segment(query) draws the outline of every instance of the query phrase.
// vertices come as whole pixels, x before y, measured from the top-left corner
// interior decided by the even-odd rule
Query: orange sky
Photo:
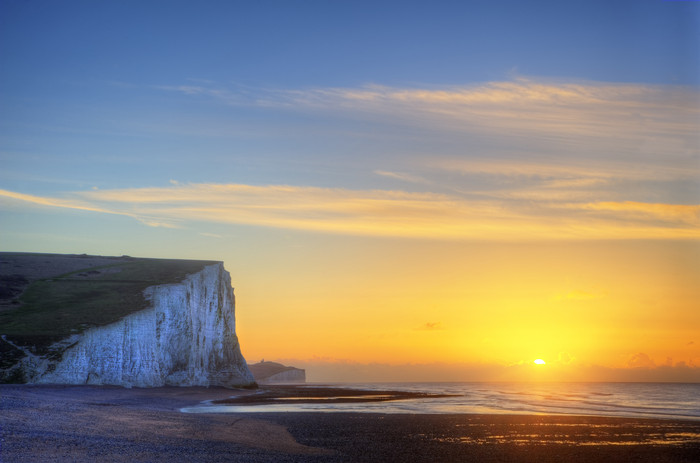
[[[551,379],[700,381],[700,87],[697,21],[700,3],[646,0],[550,2],[541,9],[522,1],[433,3],[405,2],[399,12],[391,2],[212,2],[205,8],[194,1],[171,7],[165,17],[158,2],[65,2],[0,2],[0,246],[3,251],[41,252],[223,260],[232,277],[238,299],[237,318],[243,353],[251,361],[280,360],[307,368],[310,381]]]
[[[700,94],[687,88],[603,84],[563,84],[522,79],[461,89],[417,91],[377,87],[295,92],[296,103],[323,118],[335,103],[352,116],[401,125],[401,136],[384,135],[407,152],[373,161],[343,157],[335,172],[348,171],[337,185],[325,186],[324,168],[316,167],[317,181],[299,185],[168,181],[162,186],[111,188],[96,187],[32,194],[0,188],[0,205],[7,218],[4,238],[10,250],[84,253],[224,260],[238,295],[238,328],[245,356],[251,361],[280,359],[308,367],[311,380],[361,380],[406,378],[440,361],[435,379],[641,379],[684,380],[700,381],[700,207],[697,203],[697,133],[690,121],[698,119]],[[420,124],[421,138],[440,148],[427,152],[412,146],[412,133]],[[478,156],[457,156],[451,152],[474,138]],[[382,371],[356,371],[356,367],[373,363],[391,367]],[[515,368],[539,358],[548,362],[536,370]],[[643,114],[653,114],[660,122],[645,129]],[[401,120],[407,107],[414,118]]]
[[[700,280],[700,248],[695,242],[633,241],[590,242],[466,243],[402,240],[307,237],[293,234],[266,254],[264,279],[232,269],[237,288],[239,330],[245,354],[250,361],[284,359],[324,362],[342,361],[401,365],[436,363],[507,366],[545,358],[548,370],[564,370],[582,380],[602,379],[599,373],[584,372],[585,367],[627,368],[700,363],[698,339],[700,289],[694,282]],[[462,380],[479,380],[478,373],[465,370]],[[449,374],[458,376],[456,365]]]

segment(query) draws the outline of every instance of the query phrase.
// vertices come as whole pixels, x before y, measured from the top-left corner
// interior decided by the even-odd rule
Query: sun
[[[534,360],[534,363],[538,365],[544,365],[547,363],[543,360],[541,359],[538,359]]]

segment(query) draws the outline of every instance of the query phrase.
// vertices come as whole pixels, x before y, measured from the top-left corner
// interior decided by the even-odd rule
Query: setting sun
[[[544,365],[547,363],[543,360],[541,359],[538,359],[534,360],[534,363],[538,365]]]

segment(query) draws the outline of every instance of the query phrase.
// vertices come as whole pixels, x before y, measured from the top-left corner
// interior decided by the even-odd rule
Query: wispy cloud
[[[199,235],[206,237],[220,239],[224,238],[221,235],[207,232],[200,232]]]
[[[682,146],[689,142],[688,137],[694,135],[700,115],[700,94],[694,89],[681,87],[591,82],[577,83],[520,78],[513,81],[435,88],[402,88],[374,85],[355,88],[315,88],[290,90],[248,89],[244,92],[201,86],[164,86],[160,88],[188,94],[203,94],[231,103],[245,95],[245,100],[259,105],[331,111],[335,113],[357,112],[368,118],[373,114],[390,120],[455,131],[485,130],[496,131],[502,135],[548,136],[552,139],[609,138],[620,140],[642,137],[648,140],[660,137],[668,144]]]
[[[604,212],[619,218],[622,217],[630,221],[646,221],[652,223],[664,222],[672,226],[679,226],[683,225],[700,229],[700,205],[656,204],[643,203],[628,201],[623,202],[602,202],[585,204],[581,206],[584,209]]]
[[[467,175],[491,175],[513,179],[539,179],[542,187],[551,191],[535,191],[530,188],[520,192],[508,188],[508,195],[520,194],[524,198],[549,194],[556,189],[576,187],[604,187],[620,181],[674,182],[678,180],[690,181],[700,176],[700,137],[696,134],[700,120],[700,93],[696,88],[662,85],[618,84],[599,82],[568,82],[529,78],[517,78],[511,81],[446,87],[406,88],[372,85],[350,88],[267,89],[205,85],[162,86],[161,89],[178,92],[189,97],[207,97],[226,104],[259,106],[292,114],[296,112],[313,113],[327,121],[343,121],[343,127],[353,126],[349,118],[371,124],[372,137],[380,134],[402,140],[426,137],[435,141],[421,154],[403,156],[400,163],[382,162],[383,168],[374,170],[377,175],[415,183],[431,183],[429,172],[457,172]],[[404,141],[400,148],[409,151],[413,148]],[[612,199],[598,196],[598,200]]]
[[[696,178],[700,173],[700,162],[684,164],[667,163],[659,165],[638,160],[634,165],[619,159],[579,159],[581,158],[548,160],[533,158],[517,159],[498,159],[494,160],[476,159],[440,158],[433,160],[427,160],[425,164],[437,169],[474,175],[495,175],[516,178],[536,178],[545,180],[552,179],[592,183],[601,183],[616,180],[645,180],[668,181]]]
[[[51,207],[90,211],[94,212],[115,213],[112,211],[101,208],[90,204],[84,201],[80,201],[75,199],[64,199],[45,197],[9,191],[0,189],[0,197],[31,203],[38,205]],[[126,216],[130,214],[122,214]]]
[[[141,214],[128,211],[126,208],[122,209],[109,208],[103,207],[94,202],[87,200],[78,199],[76,194],[73,198],[56,198],[39,196],[26,194],[0,189],[0,198],[3,198],[36,205],[41,206],[65,209],[121,215],[133,218],[148,226],[154,227],[177,228],[174,220],[160,221],[156,218],[147,214]],[[92,189],[93,192],[99,191]]]
[[[0,190],[1,197],[45,207],[64,208],[130,216],[150,226],[186,226],[190,222],[239,224],[352,235],[488,240],[657,238],[700,239],[700,210],[693,186],[700,175],[700,144],[696,130],[700,115],[700,93],[692,88],[627,84],[557,82],[527,79],[478,85],[435,88],[402,88],[372,85],[356,88],[267,89],[218,85],[208,81],[191,81],[181,85],[164,85],[156,88],[191,98],[207,98],[226,105],[252,105],[273,110],[313,113],[325,119],[354,117],[368,124],[373,132],[400,124],[399,139],[418,131],[429,131],[437,142],[431,152],[395,153],[368,167],[380,189],[322,188],[311,186],[171,183],[168,187],[83,191],[57,196],[35,196]],[[490,138],[483,146],[466,143],[485,134]],[[406,182],[398,191],[387,180]],[[450,140],[447,150],[439,141]],[[395,146],[411,151],[406,143]],[[510,140],[504,149],[501,140]]]
[[[439,126],[446,129],[468,130],[472,127],[480,130],[491,128],[505,135],[511,134],[501,130],[508,128],[527,134],[548,132],[557,137],[579,135],[624,137],[632,134],[641,135],[662,134],[669,137],[681,137],[694,134],[700,115],[700,93],[689,87],[631,84],[615,84],[600,82],[562,82],[540,79],[519,78],[512,81],[492,82],[476,85],[424,88],[403,88],[377,85],[349,88],[268,89],[237,86],[233,88],[211,85],[162,85],[154,88],[190,95],[201,95],[219,99],[227,103],[239,102],[254,103],[262,106],[306,109],[329,110],[337,114],[350,111],[389,116],[394,120]]]
[[[429,181],[422,177],[417,175],[403,172],[396,172],[380,170],[375,170],[373,173],[380,176],[399,180],[407,182],[416,183],[429,183]]]
[[[191,96],[196,95],[202,95],[219,99],[232,103],[238,102],[241,100],[234,93],[225,89],[211,87],[203,85],[162,85],[158,86],[155,86],[156,89],[161,90],[176,92]]]
[[[444,239],[518,240],[545,239],[700,238],[697,216],[700,206],[687,206],[656,204],[599,203],[573,204],[541,202],[524,205],[517,202],[488,199],[469,199],[455,195],[382,190],[359,190],[275,185],[257,186],[234,184],[179,184],[167,187],[108,190],[89,190],[74,193],[65,198],[38,197],[0,190],[0,196],[38,205],[124,215],[135,218],[150,226],[184,226],[189,222],[240,224],[336,234]]]

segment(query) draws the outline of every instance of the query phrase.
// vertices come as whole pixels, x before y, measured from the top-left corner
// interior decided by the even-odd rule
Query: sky
[[[639,381],[700,381],[700,35],[700,2],[651,0],[583,1],[297,1],[0,1],[0,250],[222,260],[231,274],[236,296],[237,332],[247,361],[272,360],[306,368],[309,381],[489,381],[514,380]]]

